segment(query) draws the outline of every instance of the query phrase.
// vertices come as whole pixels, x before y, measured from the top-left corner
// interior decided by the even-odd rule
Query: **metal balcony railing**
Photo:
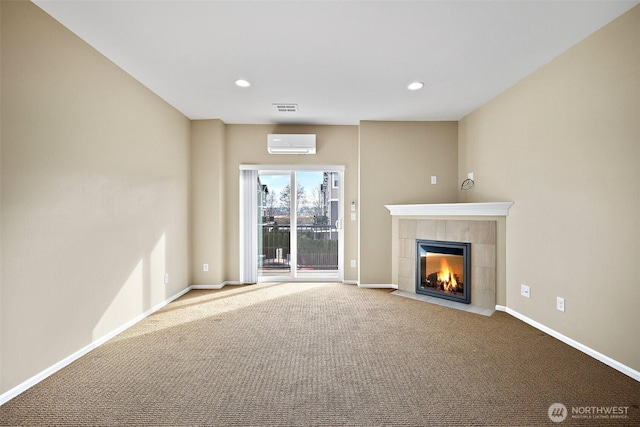
[[[297,227],[298,245],[298,251],[297,268],[313,270],[338,270],[338,229],[329,225],[301,225]],[[260,267],[264,269],[290,269],[290,225],[266,224],[262,226]]]

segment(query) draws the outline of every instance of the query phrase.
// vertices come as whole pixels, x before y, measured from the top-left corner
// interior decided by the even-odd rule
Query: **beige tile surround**
[[[393,279],[398,286],[398,290],[415,294],[415,273],[416,239],[435,240],[457,242],[471,242],[471,305],[489,309],[493,309],[496,304],[496,220],[460,220],[438,219],[408,219],[398,218],[397,245],[397,270],[397,275]]]

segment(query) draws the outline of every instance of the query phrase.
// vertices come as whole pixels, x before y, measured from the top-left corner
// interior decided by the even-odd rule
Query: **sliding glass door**
[[[343,241],[341,216],[343,191],[341,186],[343,171],[340,167],[325,167],[321,169],[310,167],[291,169],[257,169],[257,197],[258,217],[254,224],[257,235],[257,281],[300,280],[343,280],[342,253]]]
[[[317,276],[331,277],[336,275],[339,269],[338,255],[339,251],[339,236],[341,232],[341,227],[338,207],[340,202],[339,191],[339,185],[338,172],[322,171],[299,171],[295,173],[298,191],[296,207],[296,228],[298,277]]]
[[[258,204],[261,208],[257,226],[258,240],[258,271],[259,277],[285,277],[291,275],[292,256],[291,247],[291,202],[290,197],[291,175],[288,171],[280,172],[261,171],[258,175]]]

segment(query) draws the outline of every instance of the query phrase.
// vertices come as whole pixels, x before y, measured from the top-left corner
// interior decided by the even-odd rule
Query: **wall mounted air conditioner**
[[[271,154],[316,154],[316,134],[268,134],[267,142],[268,152]]]

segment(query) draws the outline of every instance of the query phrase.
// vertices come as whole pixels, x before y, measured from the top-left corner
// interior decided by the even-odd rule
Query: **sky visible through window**
[[[300,171],[296,173],[296,177],[298,185],[303,187],[308,200],[311,198],[313,189],[321,184],[323,180],[323,172],[317,171]],[[290,177],[288,172],[283,175],[276,175],[272,174],[266,175],[260,175],[260,180],[263,185],[267,185],[269,192],[275,192],[276,195],[280,194],[285,187],[289,185]]]

